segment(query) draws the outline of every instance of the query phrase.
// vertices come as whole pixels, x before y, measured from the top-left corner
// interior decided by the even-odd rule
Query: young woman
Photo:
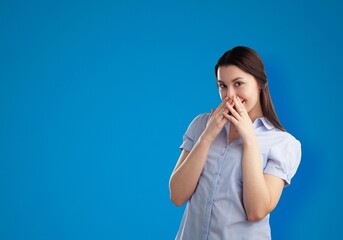
[[[170,196],[173,203],[180,206],[188,201],[176,239],[196,240],[209,239],[259,239],[271,239],[271,234],[269,222],[269,214],[276,206],[280,198],[283,188],[289,184],[299,165],[301,157],[301,143],[284,130],[275,113],[268,87],[268,83],[262,60],[255,51],[247,47],[235,47],[224,54],[218,61],[215,67],[215,74],[222,103],[210,114],[201,114],[192,121],[184,135],[181,147],[182,152],[170,178]]]

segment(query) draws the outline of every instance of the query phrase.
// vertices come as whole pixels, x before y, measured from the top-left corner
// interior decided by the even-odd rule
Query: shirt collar
[[[275,128],[275,126],[271,123],[264,117],[259,118],[257,119],[262,122],[265,127],[269,130]]]

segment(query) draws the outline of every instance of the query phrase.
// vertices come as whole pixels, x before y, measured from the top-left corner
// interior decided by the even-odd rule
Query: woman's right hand
[[[226,97],[217,108],[215,111],[212,111],[211,115],[208,121],[205,129],[201,136],[202,140],[204,140],[210,143],[212,143],[218,135],[222,129],[228,121],[228,119],[224,117],[223,112],[227,113],[229,111],[227,105],[226,107],[226,103],[230,100]]]

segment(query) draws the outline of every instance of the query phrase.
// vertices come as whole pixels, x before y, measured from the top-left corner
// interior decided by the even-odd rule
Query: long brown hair
[[[238,46],[226,52],[223,55],[218,61],[214,68],[216,79],[217,77],[217,72],[219,67],[222,66],[234,65],[238,67],[242,70],[254,76],[260,86],[261,86],[260,99],[263,116],[278,129],[285,131],[278,118],[274,109],[268,86],[268,82],[263,62],[257,52],[250,48],[242,46]]]

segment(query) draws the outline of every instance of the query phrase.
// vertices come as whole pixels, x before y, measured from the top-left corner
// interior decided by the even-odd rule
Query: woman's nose
[[[227,90],[227,97],[232,98],[234,95],[235,97],[235,94],[234,89],[233,89],[230,87],[228,87]]]

